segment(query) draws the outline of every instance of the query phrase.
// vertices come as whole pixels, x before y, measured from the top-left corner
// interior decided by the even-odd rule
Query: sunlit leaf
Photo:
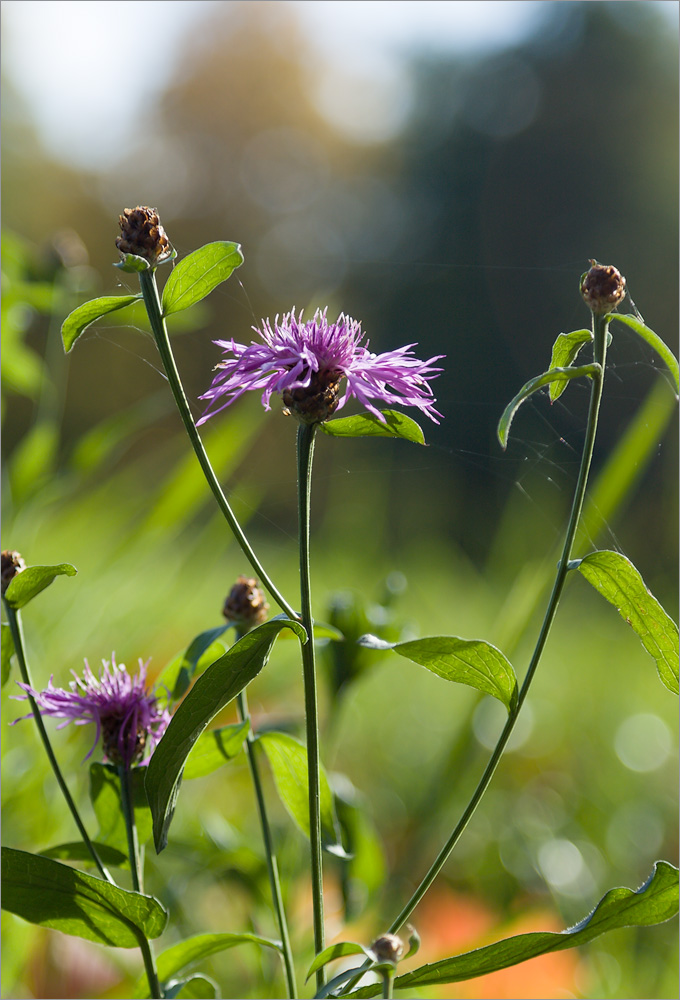
[[[17,610],[23,607],[53,582],[56,577],[61,575],[72,576],[76,575],[77,571],[75,567],[69,564],[60,564],[45,566],[29,566],[14,577],[7,588],[4,598],[7,604],[12,608]]]
[[[514,710],[517,700],[517,679],[511,664],[500,650],[484,640],[467,640],[451,636],[436,636],[398,643],[390,643],[371,635],[366,635],[359,640],[362,646],[378,650],[391,650],[408,659],[423,666],[444,679],[468,685],[501,701],[510,713]]]
[[[178,311],[188,308],[205,297],[219,284],[229,278],[233,271],[243,263],[243,257],[240,245],[232,242],[219,241],[208,244],[195,251],[176,265],[168,278],[163,291],[162,302],[163,315],[167,316]]]
[[[516,412],[521,404],[535,392],[546,385],[553,383],[565,383],[572,379],[582,377],[593,377],[601,373],[601,366],[595,362],[584,366],[557,368],[546,372],[528,381],[506,407],[498,424],[497,433],[501,446],[506,449],[510,427]]]
[[[599,593],[616,608],[621,616],[635,631],[647,651],[654,657],[660,677],[665,686],[675,694],[679,692],[678,675],[678,662],[679,654],[678,627],[646,587],[640,573],[626,557],[617,552],[604,550],[592,553],[578,562],[578,569]]]
[[[139,273],[151,270],[151,265],[147,259],[141,256],[130,253],[125,253],[120,261],[114,263],[113,266],[122,271],[128,273]]]
[[[86,874],[48,858],[2,847],[2,907],[29,922],[109,946],[132,948],[138,946],[142,938],[153,939],[161,934],[167,922],[167,913],[155,898],[119,888],[106,881]]]
[[[166,701],[162,691],[163,686],[169,693],[167,700],[171,702],[178,701],[187,691],[196,673],[200,674],[225,652],[225,645],[216,641],[230,626],[226,624],[203,632],[195,637],[183,653],[178,654],[161,672],[156,681],[162,701]]]
[[[562,368],[570,366],[584,345],[593,341],[593,333],[587,329],[582,329],[559,335],[553,345],[550,369]],[[562,394],[567,385],[567,381],[556,381],[549,384],[549,395],[552,403]]]
[[[249,727],[249,721],[245,721],[217,729],[204,732],[194,746],[186,762],[183,776],[184,780],[192,779],[205,776],[211,773],[239,754],[248,733]]]
[[[340,942],[328,947],[316,956],[307,973],[305,982],[307,981],[313,973],[324,966],[329,962],[348,955],[363,954],[372,962],[373,956],[369,949],[362,944],[354,942]]]
[[[518,935],[470,952],[427,965],[397,977],[394,982],[394,988],[414,990],[423,987],[464,981],[521,963],[537,956],[583,945],[605,932],[628,926],[648,926],[668,920],[678,912],[678,870],[667,862],[658,861],[648,879],[639,889],[615,888],[607,892],[590,915],[570,929],[560,932],[537,932]],[[377,984],[360,988],[348,995],[354,998],[372,997],[381,993],[381,986]]]
[[[309,794],[307,750],[303,744],[287,734],[278,732],[266,732],[257,736],[257,742],[265,751],[270,764],[279,796],[288,813],[305,835],[309,837]],[[346,856],[340,841],[332,794],[325,772],[321,767],[320,780],[320,805],[322,842],[325,849],[339,857]]]
[[[264,623],[243,637],[201,675],[176,711],[165,733],[154,752],[147,770],[146,790],[154,821],[154,840],[158,853],[167,845],[167,834],[172,818],[186,760],[197,741],[212,720],[260,671],[266,663],[280,629],[289,628],[296,632],[302,642],[306,642],[306,633],[300,624],[292,620],[278,620]]]
[[[91,865],[95,864],[88,849],[82,841],[78,841],[61,844],[49,849],[39,852],[41,856],[59,860],[77,861]],[[110,845],[95,841],[93,844],[103,864],[113,867],[126,867],[128,863],[127,855],[122,851]]]
[[[196,974],[176,981],[174,980],[166,984],[164,993],[166,1000],[178,999],[176,1000],[213,1000],[220,996],[219,987],[216,981],[203,974]]]
[[[391,437],[400,438],[423,445],[425,444],[424,434],[420,426],[408,416],[398,411],[390,410],[382,410],[384,422],[372,413],[367,412],[347,417],[322,422],[320,426],[323,432],[330,436],[345,437]]]
[[[672,375],[675,386],[676,393],[680,392],[680,374],[678,361],[670,349],[659,336],[636,317],[632,315],[614,313],[609,316],[610,321],[617,320],[628,326],[652,347],[665,363]]]
[[[65,352],[70,352],[75,342],[87,327],[103,316],[137,302],[141,298],[141,294],[134,295],[101,297],[87,302],[77,308],[67,317],[62,325],[61,333]]]
[[[11,658],[14,654],[14,644],[10,627],[7,623],[2,623],[1,632],[1,682],[0,686],[4,687],[10,676],[11,670]]]

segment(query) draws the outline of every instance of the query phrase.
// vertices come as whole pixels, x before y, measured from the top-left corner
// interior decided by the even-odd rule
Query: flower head
[[[62,728],[72,721],[77,725],[95,723],[97,730],[93,745],[85,760],[91,756],[101,735],[104,754],[109,761],[129,767],[143,758],[146,753],[147,760],[170,722],[169,712],[158,709],[156,697],[145,689],[147,665],[140,658],[138,672],[132,677],[123,664],[117,664],[113,653],[110,665],[105,659],[99,677],[94,676],[86,659],[83,679],[72,670],[74,680],[70,682],[68,691],[54,687],[52,676],[45,691],[38,692],[21,682],[19,686],[33,697],[42,715],[66,719],[58,728]]]
[[[626,280],[614,266],[600,265],[594,260],[590,260],[591,267],[581,278],[580,289],[583,299],[593,314],[602,314],[610,312],[618,306],[625,296],[626,292]]]
[[[256,579],[239,576],[226,598],[222,613],[228,622],[235,625],[244,632],[252,629],[266,620],[269,609],[269,605]]]
[[[434,407],[435,400],[428,382],[442,370],[431,365],[443,356],[434,357],[425,362],[413,357],[412,344],[378,355],[371,353],[363,339],[360,323],[342,313],[333,324],[327,320],[326,311],[317,311],[311,321],[303,321],[302,313],[296,318],[294,310],[281,318],[276,317],[273,327],[269,320],[263,321],[261,328],[253,327],[262,339],[247,346],[231,340],[214,342],[234,356],[216,365],[217,373],[210,388],[201,398],[209,400],[208,407],[198,423],[202,423],[250,390],[262,390],[262,405],[269,411],[272,392],[282,393],[284,405],[305,423],[315,423],[325,420],[353,396],[372,413],[385,420],[371,401],[415,406],[436,423],[441,415]],[[346,380],[341,396],[341,382]]]
[[[26,567],[25,561],[19,552],[14,550],[3,550],[1,556],[1,585],[2,595],[3,597],[9,585],[16,575],[24,570]]]
[[[134,209],[125,209],[119,220],[121,234],[115,241],[120,253],[124,255],[129,253],[143,258],[153,265],[160,263],[172,253],[172,249],[165,231],[161,223],[157,210],[144,206],[139,206]]]

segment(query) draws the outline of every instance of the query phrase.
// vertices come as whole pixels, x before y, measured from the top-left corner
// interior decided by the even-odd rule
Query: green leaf
[[[187,759],[183,775],[184,780],[206,776],[238,755],[248,734],[249,726],[248,720],[206,732],[201,735]]]
[[[656,351],[667,366],[672,375],[675,386],[676,393],[680,392],[680,375],[678,361],[670,349],[659,336],[636,317],[632,315],[613,313],[608,318],[612,320],[618,320],[631,328]]]
[[[56,577],[61,575],[74,576],[77,572],[76,568],[70,564],[60,564],[47,566],[29,566],[14,577],[8,587],[4,598],[8,606],[16,610],[22,608],[53,582]]]
[[[396,978],[394,982],[395,988],[412,990],[422,987],[464,981],[515,965],[541,955],[583,945],[605,932],[628,926],[648,926],[668,920],[678,912],[678,870],[667,862],[658,861],[648,879],[639,889],[615,888],[607,892],[590,915],[570,929],[560,932],[539,932],[517,935],[476,950],[421,967]],[[381,985],[375,984],[355,990],[349,995],[354,998],[372,997],[381,993]]]
[[[266,663],[278,633],[288,627],[297,633],[302,643],[306,641],[306,632],[300,624],[292,620],[278,620],[264,623],[243,637],[201,675],[176,711],[165,733],[154,752],[147,770],[146,790],[153,817],[155,849],[159,852],[167,845],[167,834],[174,810],[186,759],[199,738],[212,720],[260,671]]]
[[[180,1000],[213,1000],[220,996],[218,984],[207,975],[197,974],[177,981],[172,981],[166,985],[164,993],[166,1000],[173,998]]]
[[[151,265],[146,258],[130,253],[125,253],[119,262],[115,262],[113,266],[127,273],[136,273],[145,272],[151,270]]]
[[[127,855],[128,848],[126,828],[121,796],[120,781],[116,768],[109,764],[95,762],[90,765],[90,796],[99,827],[97,840],[113,847]],[[139,843],[143,844],[150,838],[152,831],[151,818],[144,786],[146,767],[136,767],[131,769],[131,786],[135,821]]]
[[[644,647],[656,661],[659,675],[666,688],[678,695],[678,658],[679,654],[678,627],[646,587],[640,573],[626,557],[617,552],[604,550],[592,553],[578,562],[578,569],[599,593],[617,609],[622,618],[629,623],[640,639]]]
[[[226,651],[224,644],[215,641],[231,626],[226,624],[203,632],[195,637],[183,653],[178,654],[159,674],[156,683],[159,688],[160,701],[177,702],[187,691],[196,673],[200,674]],[[165,698],[159,687],[164,687],[169,691],[169,697]]]
[[[593,333],[587,329],[582,329],[559,335],[553,345],[550,369],[569,367],[585,344],[593,341]],[[552,403],[562,394],[567,385],[567,381],[557,381],[550,383],[549,394]]]
[[[192,253],[177,264],[171,273],[164,287],[162,299],[163,317],[188,308],[205,297],[219,284],[229,278],[233,271],[243,263],[243,256],[238,243],[219,241],[204,246]]]
[[[305,835],[309,838],[309,794],[307,750],[303,744],[289,735],[281,732],[267,732],[259,735],[256,740],[266,752],[280,799],[291,817]],[[320,775],[320,802],[322,845],[328,852],[340,857],[346,857],[340,841],[332,794],[323,766]]]
[[[159,977],[162,982],[167,982],[173,977],[180,976],[198,962],[212,955],[232,948],[242,943],[252,943],[279,951],[281,950],[281,942],[249,933],[208,933],[190,937],[170,947],[157,956],[157,968]],[[145,977],[141,977],[134,991],[134,1000],[143,1000],[149,996],[148,982]]]
[[[41,856],[60,860],[77,861],[92,865],[94,864],[91,854],[82,841],[61,844],[49,849],[39,852]],[[129,863],[126,853],[110,845],[98,842],[92,842],[102,862],[106,865],[114,867],[124,867]]]
[[[167,921],[167,913],[156,899],[134,892],[121,889],[104,880],[88,875],[48,858],[2,847],[2,907],[29,922],[109,946],[128,948],[138,947],[141,938],[154,939],[162,933]]]
[[[137,302],[141,298],[141,294],[122,296],[108,296],[90,300],[77,308],[65,319],[61,329],[63,343],[65,352],[69,353],[73,347],[75,342],[87,327],[103,316]]]
[[[338,958],[350,955],[362,953],[372,962],[374,957],[368,948],[359,943],[353,942],[339,942],[327,948],[316,956],[307,973],[305,981],[308,981],[311,975],[329,962]]]
[[[601,367],[597,362],[583,366],[558,368],[552,369],[528,381],[506,407],[498,424],[497,433],[501,446],[506,449],[510,427],[516,412],[521,404],[530,396],[539,389],[554,382],[563,383],[578,377],[593,377],[601,373]]]
[[[313,635],[315,639],[329,639],[335,641],[343,641],[345,637],[341,631],[334,626],[324,622],[318,621],[313,621]],[[282,641],[295,638],[294,634],[284,632],[281,636]],[[279,614],[270,620],[278,620],[282,618],[286,618],[286,614]]]
[[[362,646],[379,650],[391,649],[400,655],[426,668],[444,679],[468,685],[501,701],[509,712],[514,711],[517,701],[517,680],[512,666],[502,652],[488,642],[481,640],[466,640],[451,636],[438,636],[398,643],[390,643],[367,634],[359,640]]]
[[[11,658],[14,654],[14,644],[9,624],[3,622],[1,628],[1,680],[0,687],[4,687],[10,677],[11,669]]]
[[[401,438],[421,445],[425,444],[424,434],[420,426],[408,416],[398,411],[390,410],[382,410],[384,422],[370,412],[323,422],[321,424],[321,430],[328,435],[342,437],[390,437]]]

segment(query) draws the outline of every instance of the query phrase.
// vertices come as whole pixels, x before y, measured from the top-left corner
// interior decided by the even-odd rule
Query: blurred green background
[[[327,40],[325,3],[201,3],[173,45],[135,25],[134,8],[150,8],[170,22],[186,4],[10,4],[3,4],[3,356],[3,548],[18,548],[29,563],[74,562],[79,576],[57,581],[23,615],[36,683],[115,653],[131,667],[142,656],[156,672],[197,633],[220,622],[221,601],[244,566],[193,463],[141,312],[92,327],[66,359],[58,335],[63,316],[87,297],[135,288],[129,277],[111,269],[122,208],[155,205],[180,256],[217,238],[241,242],[246,264],[199,309],[175,318],[174,348],[195,413],[220,355],[213,338],[247,340],[260,317],[321,305],[359,317],[375,351],[417,341],[419,356],[447,355],[435,391],[444,422],[426,427],[428,450],[396,442],[320,440],[315,468],[313,577],[317,616],[336,620],[349,636],[382,629],[396,637],[446,633],[495,641],[523,674],[535,637],[574,483],[588,391],[575,382],[553,408],[539,395],[521,410],[507,454],[496,444],[495,425],[506,402],[529,377],[547,368],[554,337],[589,321],[576,287],[590,257],[619,267],[646,322],[677,350],[677,5],[650,3],[435,4],[451,9],[451,39],[426,40],[417,30],[385,48]],[[514,747],[434,891],[415,915],[424,946],[416,961],[434,960],[522,929],[559,929],[581,918],[611,885],[640,885],[657,857],[677,857],[677,709],[640,644],[609,606],[577,579],[568,588]],[[475,784],[501,722],[488,702],[395,657],[353,652],[350,644],[322,652],[325,765],[350,781],[368,817],[363,853],[352,873],[348,936],[369,941],[386,926],[434,856]],[[656,356],[624,326],[616,324],[594,471],[601,485],[580,545],[625,551],[670,613],[677,607],[677,435],[673,394]],[[163,945],[188,932],[255,929],[273,934],[247,771],[242,757],[215,775],[184,784],[169,849],[158,861],[149,851],[149,885],[174,911]],[[208,450],[260,555],[288,596],[296,594],[294,425],[250,398],[205,427]],[[447,997],[676,997],[676,927],[668,926],[603,937],[585,951],[541,959],[496,977],[447,988]],[[89,86],[78,64],[78,22],[104,7],[119,48],[109,87],[131,111],[127,123],[103,105],[78,124],[91,148],[68,147],[66,123],[48,130],[12,69],[23,56],[21,15],[59,8],[58,46],[74,93]],[[4,917],[3,997],[126,996],[140,962]],[[41,850],[74,836],[28,722],[3,732],[4,842],[23,849]],[[256,722],[301,732],[301,679],[293,643],[282,643],[249,695]],[[281,982],[269,960],[244,947],[211,964],[226,996],[280,996]],[[302,969],[310,934],[303,840],[273,805]],[[456,42],[455,17],[484,6],[489,22],[514,6],[533,9],[514,34],[465,46]],[[86,733],[63,731],[54,740],[87,816]],[[342,872],[329,860],[328,935],[342,930]],[[631,426],[643,440],[607,467],[607,457]],[[22,714],[10,682],[2,692],[6,722]],[[341,6],[381,7],[385,18],[421,3]],[[61,116],[77,118],[77,99],[64,97]]]

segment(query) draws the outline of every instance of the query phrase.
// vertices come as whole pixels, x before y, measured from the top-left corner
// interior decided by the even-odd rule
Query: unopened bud
[[[236,625],[242,633],[249,631],[266,620],[269,608],[263,592],[260,588],[256,579],[240,576],[227,596],[222,612],[227,621]]]
[[[1,557],[1,591],[3,596],[14,577],[25,569],[26,565],[24,559],[18,551],[8,550],[3,550]]]
[[[290,389],[285,389],[282,394],[282,398],[285,405],[284,414],[294,416],[300,422],[306,424],[314,424],[326,421],[337,409],[340,399],[340,383],[343,376],[340,372],[328,371],[318,371],[313,374],[309,386]]]
[[[370,950],[379,962],[388,962],[396,963],[402,955],[404,950],[404,945],[401,939],[397,936],[393,934],[385,934],[375,940],[370,946]]]
[[[601,315],[612,311],[621,303],[626,293],[626,283],[625,279],[616,268],[610,265],[601,265],[591,259],[591,269],[581,277],[580,290],[584,301],[593,314]]]
[[[132,254],[143,258],[155,266],[172,253],[172,248],[164,229],[161,224],[157,209],[142,206],[132,209],[125,209],[123,214],[119,218],[121,234],[116,240],[116,245],[121,254]]]

